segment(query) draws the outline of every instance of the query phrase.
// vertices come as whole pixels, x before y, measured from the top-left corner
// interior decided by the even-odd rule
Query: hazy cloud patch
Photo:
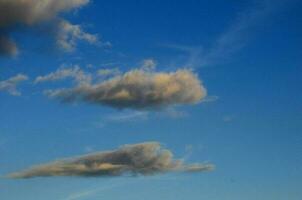
[[[204,102],[214,102],[220,99],[219,98],[219,97],[215,95],[211,95],[213,96],[208,96],[201,101]]]
[[[74,25],[69,22],[65,20],[61,20],[58,24],[58,30],[56,34],[57,41],[56,39],[56,41],[58,46],[65,51],[70,52],[74,50],[75,50],[77,43],[79,40],[88,42],[90,44],[96,44],[99,42],[98,37],[97,35],[84,32],[81,26],[79,25]]]
[[[155,60],[153,59],[146,59],[144,60],[143,61],[141,67],[142,69],[147,71],[152,70],[154,70],[155,69],[157,64]]]
[[[14,96],[20,96],[21,94],[21,92],[17,90],[17,85],[18,85],[22,82],[28,80],[28,77],[26,75],[22,74],[17,74],[17,75],[10,78],[6,80],[2,81],[0,81],[0,91],[4,91],[9,93],[10,94]]]
[[[85,72],[77,65],[75,65],[71,67],[65,67],[63,64],[60,68],[55,71],[43,76],[39,76],[35,79],[34,83],[51,82],[53,82],[70,78],[74,79],[77,83],[82,84],[86,84],[90,83],[92,78],[90,74]]]
[[[125,112],[124,112],[116,114],[112,114],[105,117],[105,120],[109,122],[125,122],[136,121],[147,120],[149,117],[149,112],[143,111],[127,111]]]
[[[107,68],[103,69],[99,69],[97,72],[97,75],[102,78],[106,78],[119,75],[121,74],[121,71],[117,68]]]
[[[203,164],[199,163],[191,164],[185,164],[181,159],[174,159],[171,151],[162,147],[158,142],[149,142],[143,143],[123,146],[115,150],[95,153],[73,158],[69,158],[33,167],[27,170],[8,175],[12,178],[31,178],[36,177],[59,176],[76,176],[89,177],[110,176],[133,175],[154,175],[159,173],[172,172],[194,172],[211,171],[216,167],[212,164]]]
[[[165,47],[170,48],[178,51],[183,53],[180,58],[181,62],[177,62],[173,61],[173,65],[179,65],[183,66],[187,68],[196,68],[219,65],[223,64],[230,61],[235,54],[248,45],[250,39],[255,33],[259,32],[261,27],[265,27],[264,25],[270,21],[275,14],[285,9],[296,1],[292,1],[266,0],[264,1],[252,1],[251,6],[237,13],[232,23],[229,24],[221,34],[217,35],[216,39],[209,45],[202,46],[198,45],[190,46],[178,44],[165,44],[161,46]],[[183,59],[184,54],[186,59],[184,61]]]

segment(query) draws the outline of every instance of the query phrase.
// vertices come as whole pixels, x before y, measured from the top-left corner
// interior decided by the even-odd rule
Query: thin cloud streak
[[[126,184],[122,182],[123,183],[119,182],[121,183],[114,184],[103,186],[97,188],[84,190],[84,191],[74,193],[69,195],[65,198],[62,200],[74,200],[87,199],[89,197],[94,196],[99,193],[102,192],[110,190],[114,188],[120,187]]]
[[[113,115],[110,115],[105,118],[106,121],[113,122],[123,122],[136,121],[149,119],[148,118],[149,113],[145,111],[129,111],[131,112],[126,112]]]
[[[78,84],[86,84],[90,83],[92,79],[91,74],[85,72],[77,65],[73,65],[75,66],[69,67],[61,66],[60,68],[55,71],[43,76],[37,76],[34,82],[36,84],[46,82],[54,82],[70,78],[74,79]]]
[[[264,1],[255,1],[252,7],[241,12],[237,16],[233,23],[215,40],[209,48],[204,48],[201,46],[188,46],[172,44],[168,45],[164,45],[164,47],[171,48],[186,53],[188,56],[187,60],[182,66],[189,68],[196,68],[215,65],[223,63],[229,60],[235,53],[239,51],[246,46],[252,34],[259,25],[262,24],[276,12],[287,5],[284,4],[287,2],[280,1],[276,1],[266,0]]]

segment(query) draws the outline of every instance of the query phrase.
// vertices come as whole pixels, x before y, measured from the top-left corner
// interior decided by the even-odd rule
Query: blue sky
[[[0,56],[0,150],[1,154],[0,169],[0,199],[10,200],[27,199],[91,200],[104,199],[190,199],[233,200],[250,199],[281,200],[285,199],[298,200],[302,195],[300,187],[302,178],[301,122],[302,118],[302,73],[301,64],[302,22],[301,1],[210,1],[158,1],[115,1],[92,1],[80,8],[57,13],[54,18],[36,25],[20,24],[7,28],[2,24],[0,15],[0,33],[7,31],[18,47],[18,54]],[[38,76],[44,77],[57,70],[79,68],[79,70],[95,78],[100,71],[108,68],[113,77],[142,68],[148,61],[151,74],[172,74],[181,69],[186,69],[196,75],[208,93],[198,101],[183,102],[174,98],[171,105],[165,101],[157,107],[148,107],[139,108],[134,105],[120,109],[102,102],[82,100],[62,104],[59,99],[48,97],[44,91],[76,87],[81,84],[71,76],[53,81],[34,83]],[[173,152],[175,158],[182,158],[189,163],[214,163],[217,169],[203,173],[166,173],[153,176],[85,177],[39,177],[31,179],[11,179],[3,177],[10,173],[55,160],[94,152],[114,149],[125,144],[133,144],[155,140]],[[80,26],[80,36],[67,32],[75,41],[68,40],[71,49],[56,47],[62,33],[59,25],[61,21]],[[5,87],[8,80],[18,74],[25,77],[13,87],[13,92]],[[184,93],[194,88],[185,88]],[[90,38],[97,35],[97,41]],[[88,83],[88,87],[93,87],[93,83]],[[101,77],[108,81],[112,78]],[[54,21],[59,21],[58,27]]]

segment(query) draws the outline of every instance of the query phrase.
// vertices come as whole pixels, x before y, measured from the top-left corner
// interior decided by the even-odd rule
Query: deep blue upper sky
[[[302,122],[302,47],[302,3],[298,1],[243,1],[161,0],[145,1],[133,0],[127,1],[114,0],[110,1],[92,1],[86,6],[74,12],[65,13],[63,17],[75,24],[81,24],[85,31],[99,35],[102,41],[109,41],[113,46],[109,48],[79,42],[75,51],[66,53],[49,48],[52,40],[47,34],[25,28],[21,28],[12,33],[20,48],[19,56],[12,57],[0,57],[0,82],[20,73],[28,75],[29,80],[19,85],[20,96],[13,96],[4,91],[0,91],[0,174],[4,175],[33,165],[47,162],[60,158],[84,154],[91,151],[114,149],[120,145],[151,141],[158,141],[173,151],[176,157],[182,157],[191,162],[207,161],[216,164],[217,170],[207,173],[181,174],[170,174],[147,177],[90,178],[42,178],[23,180],[0,179],[0,200],[36,199],[50,200],[57,199],[87,199],[91,200],[104,199],[180,199],[240,200],[245,199],[282,200],[286,199],[297,200],[301,199],[302,161]],[[144,59],[153,59],[157,64],[157,71],[169,72],[188,67],[198,74],[208,92],[208,100],[195,105],[184,105],[170,110],[152,111],[119,110],[104,106],[81,103],[76,105],[62,104],[43,95],[43,90],[50,88],[71,86],[69,82],[33,84],[33,80],[38,76],[47,74],[56,70],[62,65],[79,65],[82,69],[93,73],[100,68],[118,68],[124,72],[139,67]]]

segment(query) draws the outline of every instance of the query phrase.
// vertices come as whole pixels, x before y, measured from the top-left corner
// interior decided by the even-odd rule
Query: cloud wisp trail
[[[190,68],[196,68],[209,66],[218,65],[227,61],[248,44],[249,41],[252,36],[257,30],[262,25],[272,18],[275,13],[285,8],[296,0],[287,1],[279,0],[274,1],[270,0],[265,0],[263,1],[254,1],[252,5],[248,8],[238,13],[232,23],[226,28],[224,32],[217,36],[209,47],[197,46],[188,46],[171,44],[169,45],[164,45],[164,47],[171,48],[187,54],[187,59],[183,66]]]

